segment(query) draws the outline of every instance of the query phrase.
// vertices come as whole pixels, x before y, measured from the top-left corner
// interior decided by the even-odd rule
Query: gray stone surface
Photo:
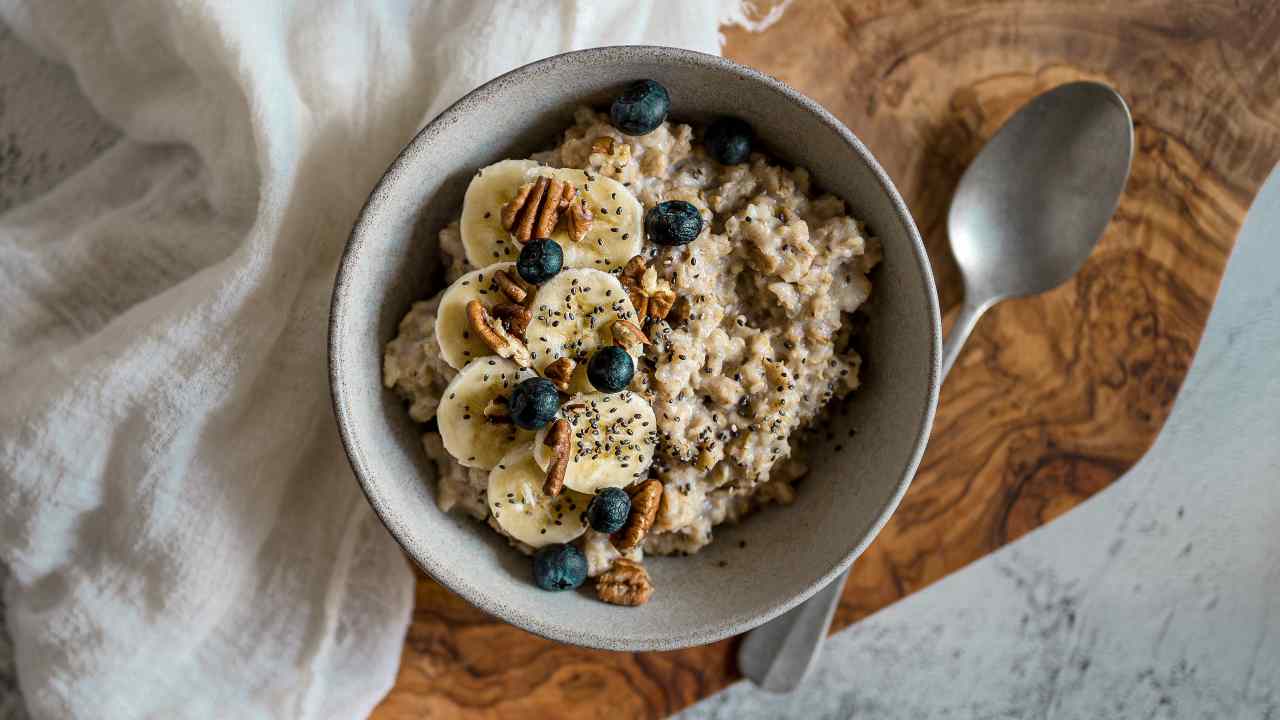
[[[742,682],[684,712],[683,720],[779,718],[1280,718],[1280,441],[1280,377],[1275,372],[1280,345],[1280,174],[1277,170],[1260,196],[1238,241],[1194,363],[1165,428],[1148,454],[1124,477],[1064,517],[833,637],[826,645],[814,676],[792,696],[770,696]]]
[[[104,123],[78,90],[73,76],[69,71],[36,55],[17,38],[8,27],[0,22],[0,213],[43,193],[97,157],[118,139],[119,134]],[[17,669],[14,663],[11,639],[3,620],[6,616],[3,593],[0,593],[0,720],[22,720],[27,717],[17,687]],[[0,566],[0,587],[7,585],[8,571]]]

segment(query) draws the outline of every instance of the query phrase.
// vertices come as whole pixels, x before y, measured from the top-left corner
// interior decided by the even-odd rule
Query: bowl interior
[[[331,370],[336,411],[351,461],[373,506],[408,553],[434,577],[478,606],[524,628],[561,641],[615,649],[662,649],[705,643],[749,629],[795,605],[841,571],[868,544],[904,492],[922,452],[936,401],[940,324],[932,278],[912,221],[886,176],[862,146],[825,111],[774,80],[717,57],[661,48],[609,48],[562,55],[521,69],[487,84],[450,108],[413,140],[377,187],[356,226],[340,269],[331,318]],[[884,243],[884,262],[875,275],[864,385],[829,428],[834,437],[802,451],[811,468],[792,507],[766,509],[737,526],[719,526],[715,543],[689,558],[655,558],[647,562],[657,590],[653,601],[639,608],[621,608],[596,601],[587,588],[575,593],[542,593],[531,584],[529,559],[508,547],[496,533],[465,517],[440,512],[434,501],[434,470],[419,445],[421,429],[411,421],[399,398],[381,386],[382,348],[411,304],[442,289],[436,232],[459,215],[464,188],[477,168],[507,157],[522,157],[555,144],[579,104],[603,107],[620,86],[636,78],[654,78],[671,90],[673,119],[697,122],[722,113],[746,118],[776,159],[810,169],[819,186],[840,196]]]

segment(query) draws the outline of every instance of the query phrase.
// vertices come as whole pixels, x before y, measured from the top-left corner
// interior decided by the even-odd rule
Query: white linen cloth
[[[531,60],[576,47],[643,42],[718,52],[720,23],[745,20],[739,1],[711,0],[678,3],[553,0],[492,4],[468,0],[394,1],[0,0],[0,16],[39,51],[70,66],[90,101],[126,138],[49,194],[0,218],[0,559],[12,572],[5,594],[22,690],[35,718],[334,718],[366,715],[393,683],[412,602],[412,573],[359,491],[336,437],[327,386],[325,338],[328,304],[337,258],[366,194],[400,148],[424,122],[479,83]]]

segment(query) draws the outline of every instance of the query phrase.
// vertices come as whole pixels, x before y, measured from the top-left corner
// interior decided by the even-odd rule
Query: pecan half
[[[559,201],[563,183],[540,176],[536,181],[522,185],[513,200],[503,206],[500,218],[505,229],[511,232],[519,243],[525,243],[534,237],[535,228],[540,228],[545,221],[545,217],[550,217],[552,228],[559,213]],[[550,203],[546,202],[553,182],[556,182],[555,197]]]
[[[570,458],[571,450],[571,430],[568,422],[563,419],[557,419],[552,425],[543,441],[546,446],[553,448],[554,458],[548,467],[543,489],[544,494],[551,497],[557,496],[563,488],[565,475]]]
[[[494,280],[503,295],[514,303],[522,304],[532,296],[532,288],[517,274],[503,270],[494,273]]]
[[[556,360],[545,367],[543,373],[545,378],[550,380],[560,392],[567,392],[576,364],[574,360],[566,357],[563,357]]]
[[[503,228],[509,230],[515,225],[520,212],[529,201],[529,197],[534,187],[535,183],[525,183],[518,188],[516,196],[512,200],[505,204],[501,210],[500,219]]]
[[[513,303],[503,303],[494,307],[491,312],[494,317],[504,321],[511,334],[517,338],[523,340],[527,329],[532,319],[532,311],[525,306]]]
[[[639,545],[653,524],[662,501],[663,489],[662,483],[657,480],[648,480],[628,490],[632,501],[631,510],[626,524],[619,530],[610,536],[611,543],[621,552],[627,552]]]
[[[490,423],[495,424],[510,424],[512,423],[507,406],[507,397],[498,395],[491,399],[483,410],[483,414]]]
[[[573,195],[573,188],[562,181],[552,178],[548,183],[546,192],[540,205],[536,222],[532,237],[545,238],[551,235],[559,221],[561,213],[568,204],[562,204],[566,188]],[[528,237],[522,240],[528,241]]]
[[[466,307],[469,324],[471,328],[495,354],[512,360],[522,367],[531,367],[532,359],[529,351],[522,341],[511,335],[501,323],[496,321],[478,299],[469,302]]]
[[[650,343],[649,338],[639,326],[627,320],[617,319],[611,324],[610,329],[614,344],[628,350],[632,350]]]
[[[666,289],[656,291],[650,295],[647,310],[648,316],[659,320],[666,319],[676,301],[676,296],[673,290]]]
[[[596,578],[596,591],[599,599],[612,604],[624,606],[636,606],[646,603],[652,596],[654,587],[644,566],[634,561],[624,558],[617,558],[609,570]]]

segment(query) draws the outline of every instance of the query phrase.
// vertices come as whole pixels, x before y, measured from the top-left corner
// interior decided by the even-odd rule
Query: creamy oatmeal
[[[530,554],[550,537],[579,548],[602,600],[637,605],[654,592],[643,567],[644,555],[694,553],[713,540],[715,526],[770,503],[789,504],[807,467],[791,452],[799,434],[828,404],[858,388],[860,357],[850,346],[854,314],[871,295],[868,274],[881,258],[879,245],[836,197],[816,192],[805,169],[786,169],[758,152],[739,164],[720,164],[691,126],[665,121],[642,136],[620,133],[607,115],[581,108],[559,146],[526,162],[510,161],[486,168],[469,191],[463,219],[440,232],[450,290],[414,305],[385,349],[384,382],[406,399],[412,419],[425,424],[423,448],[439,469],[436,498],[443,509],[463,511],[508,537],[519,550]],[[670,201],[690,202],[703,222],[695,240],[681,245],[660,245],[637,230],[656,206]],[[558,422],[533,431],[510,423],[525,406],[511,407],[513,387],[542,375],[560,391]],[[513,263],[528,240],[558,236],[565,270],[543,284],[527,283]],[[588,528],[587,506],[603,486],[628,488],[632,504],[627,528],[611,535]],[[594,358],[611,340],[635,365],[628,389],[603,397]],[[561,208],[559,218],[534,216],[523,239],[520,224],[538,208],[520,209],[518,194],[537,195],[542,186],[543,207]],[[542,497],[508,477],[521,462],[559,495]],[[519,530],[510,516],[506,498],[521,510]],[[472,393],[466,403],[447,396],[449,388]],[[494,482],[515,482],[496,499]],[[478,338],[475,331],[492,327],[499,337]]]

